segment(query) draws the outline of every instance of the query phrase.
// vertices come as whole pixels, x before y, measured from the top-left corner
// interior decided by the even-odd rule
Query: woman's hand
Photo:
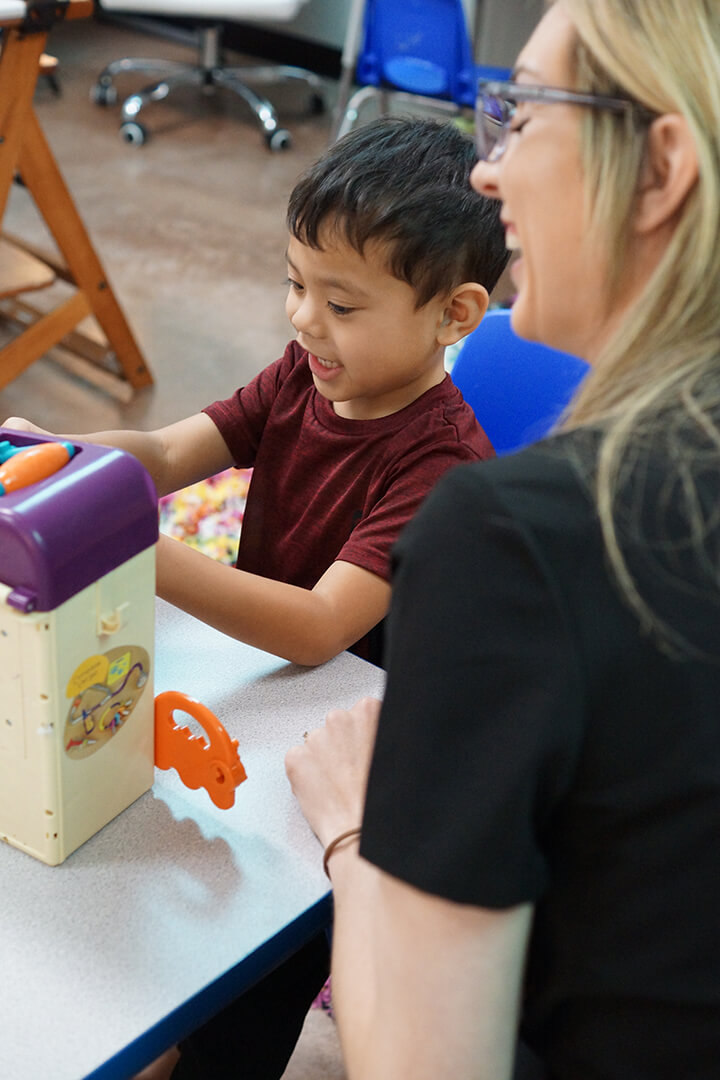
[[[327,714],[325,725],[306,736],[304,744],[289,749],[285,761],[287,774],[292,788],[309,823],[324,846],[343,831],[359,826],[362,820],[368,774],[381,702],[373,698],[364,698],[349,710],[334,710]]]

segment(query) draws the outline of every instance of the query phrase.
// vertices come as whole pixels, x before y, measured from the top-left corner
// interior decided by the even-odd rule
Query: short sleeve
[[[371,487],[368,499],[368,512],[364,514],[338,553],[337,559],[360,566],[389,581],[391,576],[391,551],[402,532],[440,478],[452,468],[478,460],[475,448],[445,432],[431,443],[404,454],[395,469],[388,469],[383,478],[382,490],[376,492],[376,484]]]
[[[441,480],[397,545],[386,659],[388,680],[368,787],[361,853],[373,863],[422,890],[459,902],[499,908],[538,899],[547,884],[550,857],[543,840],[555,809],[572,782],[583,731],[582,685],[567,616],[531,532],[511,514],[490,478],[501,462],[458,467]]]
[[[297,350],[293,348],[295,343],[291,342],[286,348],[284,356],[261,370],[248,384],[240,388],[229,398],[216,401],[202,410],[212,419],[230,450],[235,467],[250,467],[254,464],[267,421],[281,388],[293,371],[297,361]]]

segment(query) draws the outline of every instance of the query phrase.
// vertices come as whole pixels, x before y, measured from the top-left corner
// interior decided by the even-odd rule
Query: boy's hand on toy
[[[39,435],[52,435],[55,434],[42,428],[23,418],[17,417],[11,417],[3,422],[2,427],[18,431]]]

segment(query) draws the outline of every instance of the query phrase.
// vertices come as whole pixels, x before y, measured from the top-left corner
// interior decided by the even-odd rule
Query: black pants
[[[329,975],[330,955],[327,933],[323,931],[250,990],[238,998],[179,1044],[181,1056],[172,1074],[172,1080],[238,1080],[280,1080],[294,1049],[309,1008]]]

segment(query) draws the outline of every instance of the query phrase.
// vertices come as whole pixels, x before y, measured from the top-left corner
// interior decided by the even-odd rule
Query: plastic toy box
[[[150,476],[134,457],[116,449],[35,437],[0,428],[0,838],[49,864],[56,865],[153,785],[154,774],[153,701],[155,546],[158,534],[157,498]],[[57,442],[68,447],[67,461],[51,474],[14,489],[2,480],[23,460],[20,450]]]

